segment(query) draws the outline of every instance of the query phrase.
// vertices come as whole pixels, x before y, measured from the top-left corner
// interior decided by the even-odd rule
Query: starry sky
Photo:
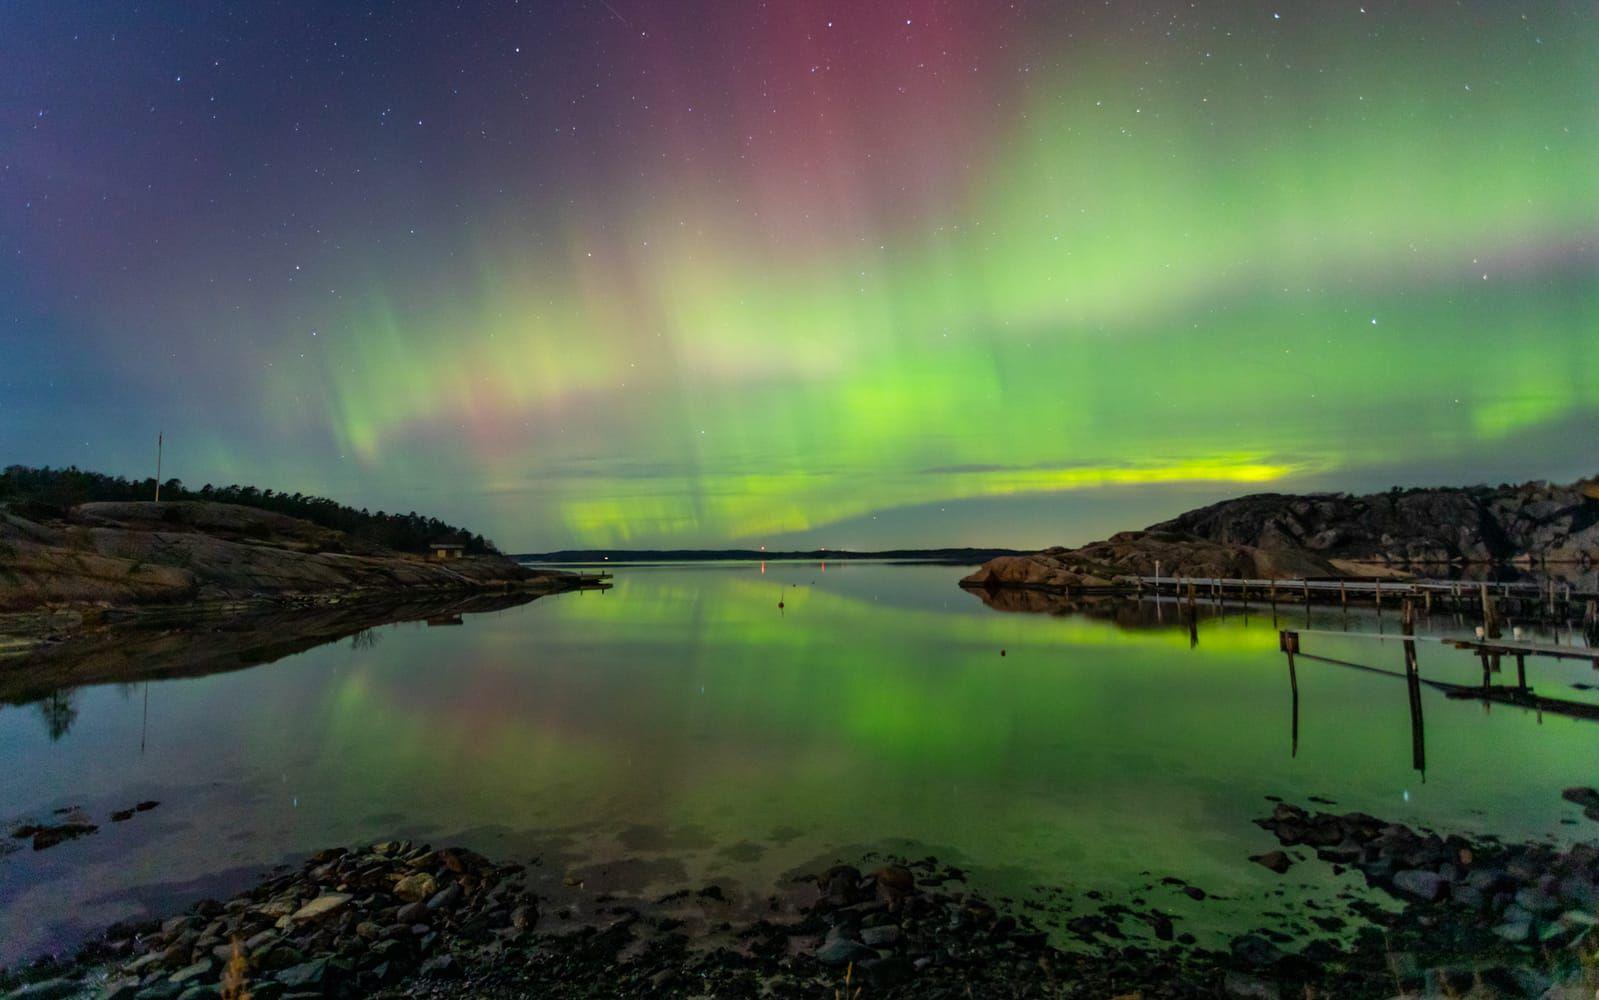
[[[464,521],[516,551],[566,547],[1014,545],[1078,542],[1239,492],[1567,478],[1599,472],[1599,24],[1593,2],[1046,2],[1042,0],[532,0],[471,3],[123,3],[17,0],[0,7],[0,460],[150,475],[158,429],[167,438],[165,473],[192,485],[238,481]]]

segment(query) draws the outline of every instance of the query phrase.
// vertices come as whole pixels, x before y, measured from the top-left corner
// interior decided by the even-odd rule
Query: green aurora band
[[[1017,497],[1120,487],[1248,488],[1411,481],[1413,468],[1471,481],[1532,456],[1552,475],[1581,471],[1581,433],[1599,422],[1599,21],[1585,4],[1421,10],[1235,5],[1204,30],[1159,18],[1037,24],[967,9],[969,38],[945,17],[930,40],[876,39],[915,45],[915,58],[832,86],[818,78],[846,71],[811,37],[804,59],[824,68],[806,80],[768,82],[770,102],[729,100],[709,125],[684,112],[631,143],[614,169],[515,188],[460,213],[447,260],[414,249],[364,256],[358,242],[319,278],[340,295],[272,302],[251,325],[322,330],[313,350],[264,335],[243,355],[255,428],[189,429],[188,462],[206,474],[348,489],[433,508],[465,505],[501,541],[527,547],[874,541],[857,523],[883,512],[979,500],[995,522]],[[924,543],[1066,541],[1031,523],[968,539],[917,528]],[[658,106],[692,105],[703,92],[657,53]],[[477,499],[414,497],[454,485]],[[744,25],[756,50],[783,45]],[[801,56],[769,52],[780,70]]]

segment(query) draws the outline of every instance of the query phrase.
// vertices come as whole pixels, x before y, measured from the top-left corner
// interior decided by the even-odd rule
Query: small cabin
[[[461,559],[465,553],[465,546],[458,543],[433,543],[429,545],[431,558],[436,561],[444,561]]]

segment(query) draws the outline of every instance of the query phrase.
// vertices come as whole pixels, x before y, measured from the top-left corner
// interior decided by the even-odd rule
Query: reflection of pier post
[[[1280,632],[1280,645],[1286,656],[1291,688],[1291,756],[1296,758],[1299,739],[1299,693],[1295,657],[1298,647],[1298,634],[1293,632]]]
[[[1425,744],[1418,659],[1416,644],[1414,640],[1414,606],[1408,598],[1404,603],[1402,626],[1405,637],[1403,644],[1404,648],[1406,676],[1411,723],[1413,768],[1425,776]]]

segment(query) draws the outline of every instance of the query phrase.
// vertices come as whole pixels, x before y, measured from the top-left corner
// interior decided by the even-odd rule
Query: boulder
[[[438,891],[437,882],[433,875],[426,872],[415,872],[400,879],[394,886],[394,894],[400,898],[409,902],[424,902],[434,896]]]
[[[348,893],[330,892],[314,898],[296,910],[289,918],[292,923],[302,923],[317,920],[338,912],[346,906],[353,897]]]
[[[860,961],[864,959],[877,957],[875,952],[860,942],[840,936],[829,938],[815,953],[815,958],[822,964],[832,966],[841,966]]]
[[[1448,893],[1449,883],[1444,877],[1435,872],[1419,869],[1406,869],[1395,872],[1392,877],[1393,886],[1400,892],[1425,902],[1434,902],[1444,897]]]
[[[1599,791],[1591,787],[1572,787],[1563,789],[1562,798],[1585,809],[1599,807]]]

